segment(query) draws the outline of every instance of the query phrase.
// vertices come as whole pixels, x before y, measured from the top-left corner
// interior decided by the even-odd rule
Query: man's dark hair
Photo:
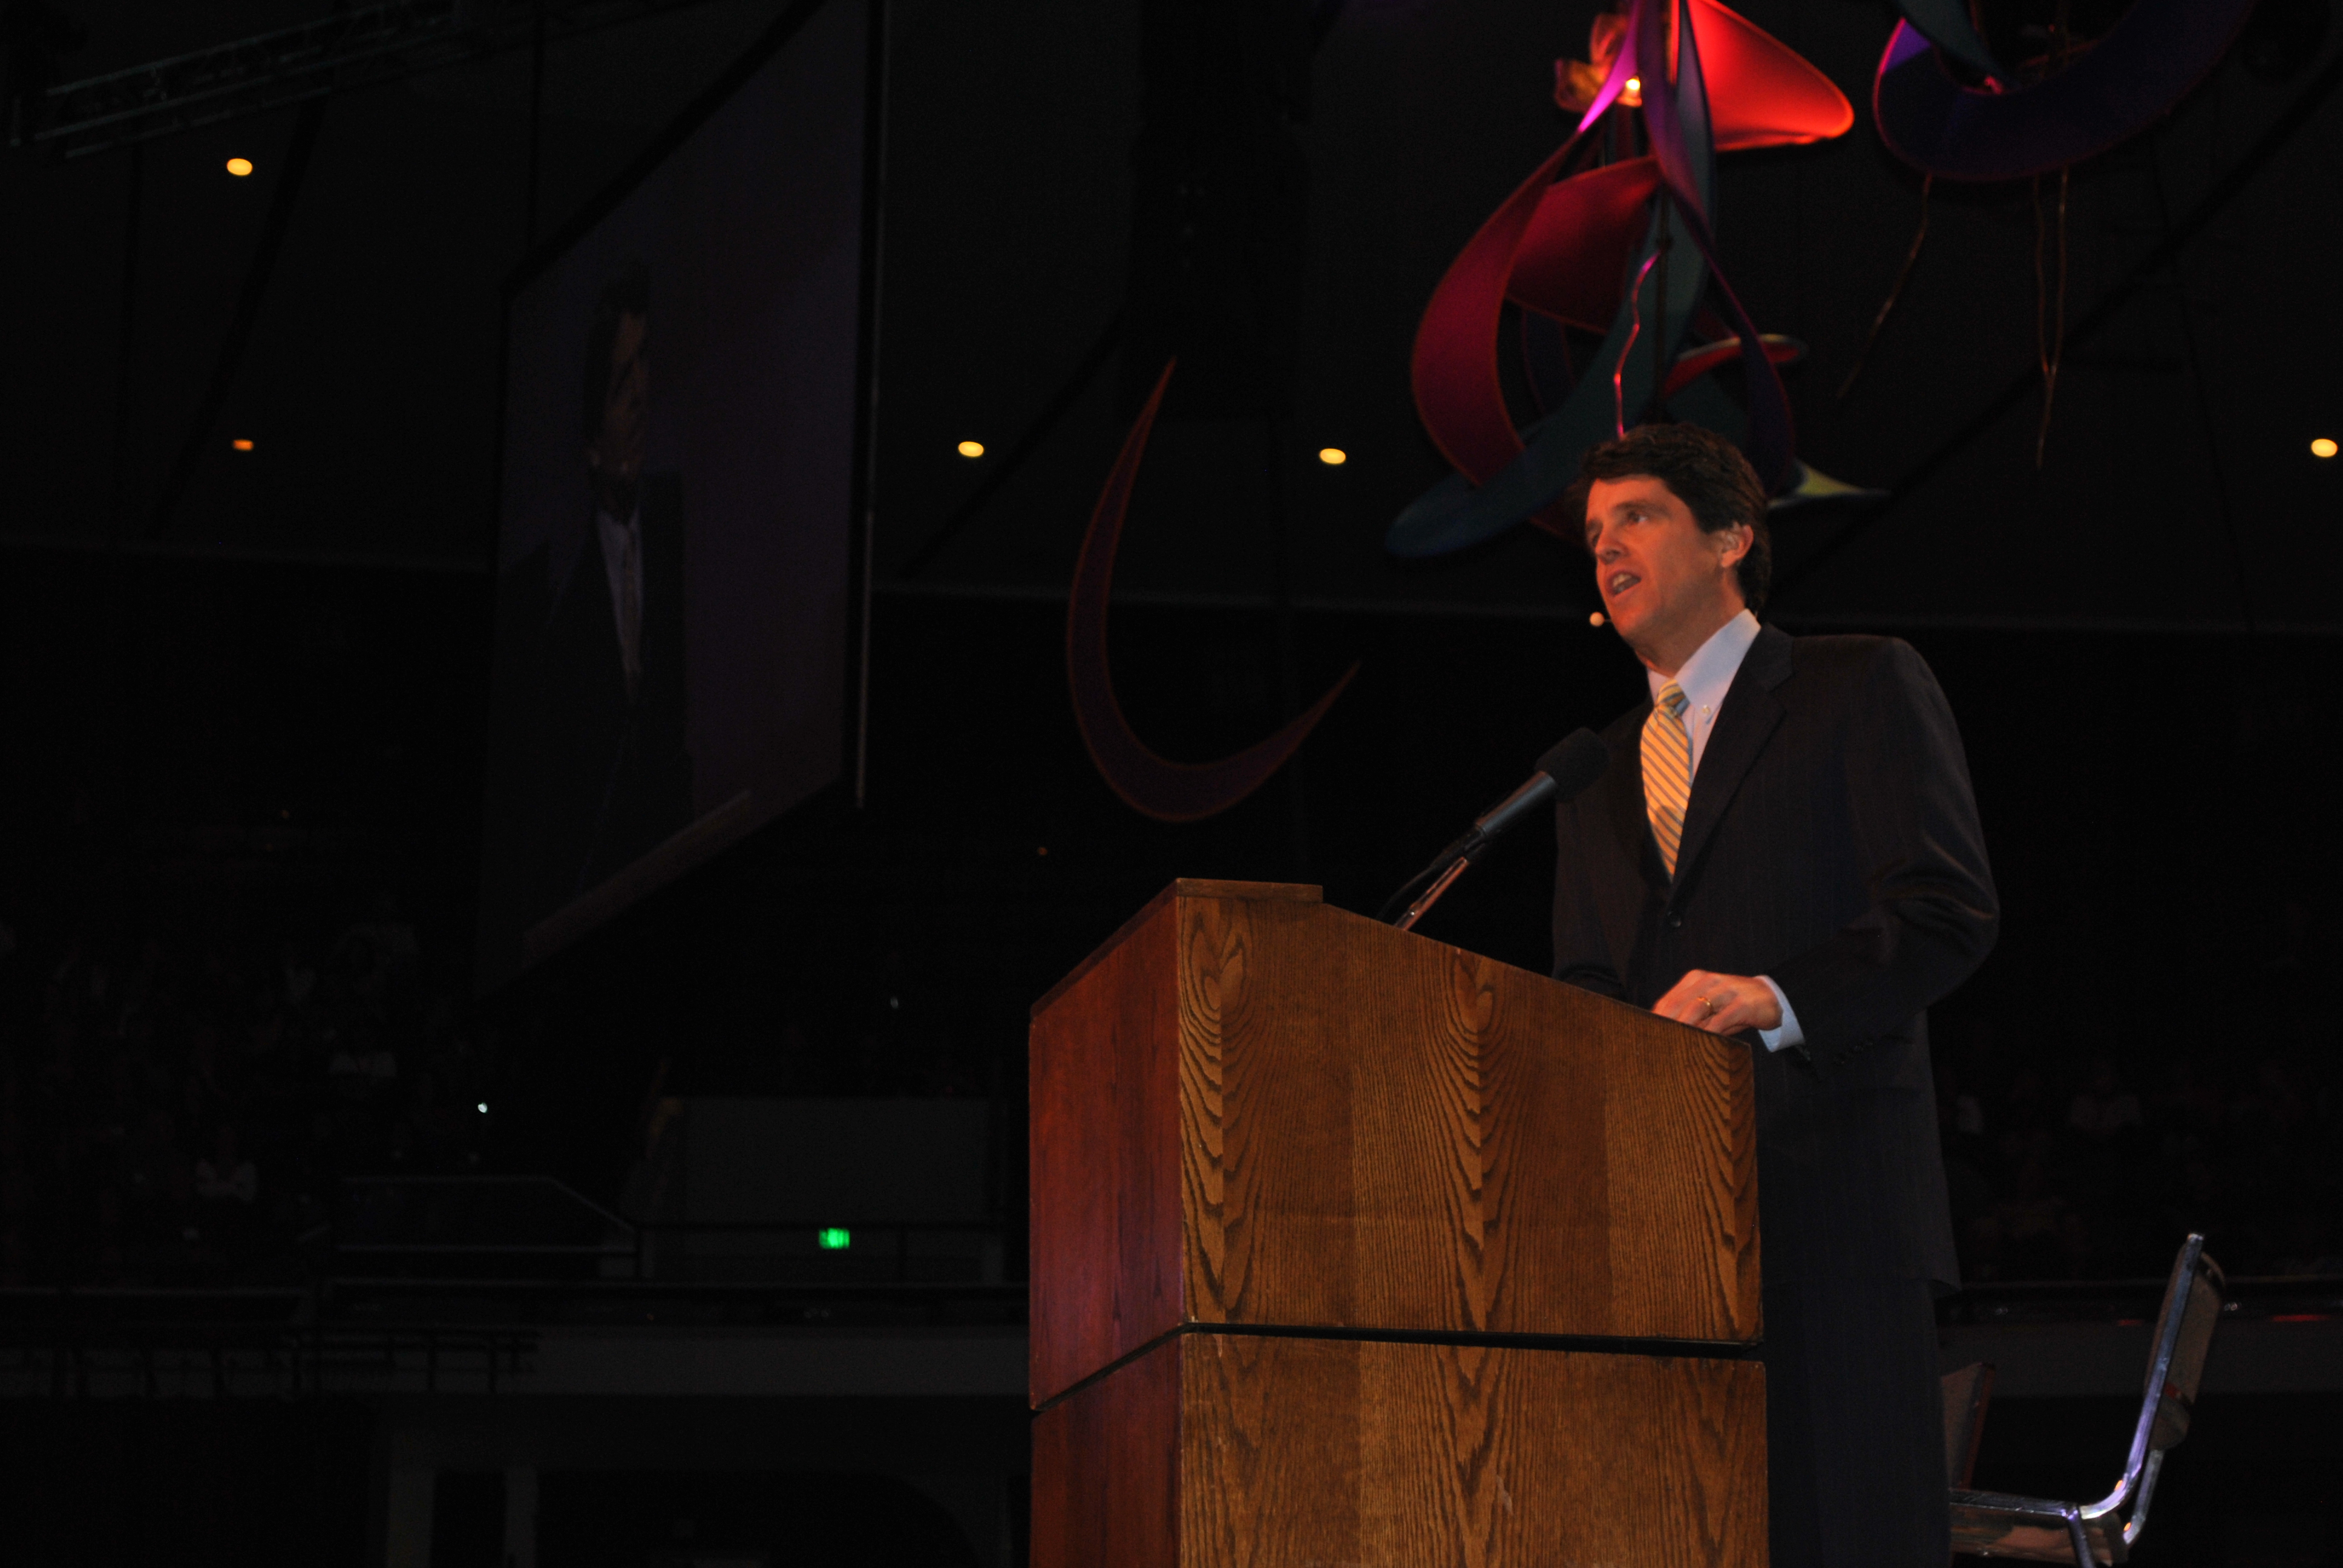
[[[629,317],[648,320],[649,306],[649,287],[647,266],[635,260],[603,288],[588,328],[584,376],[582,417],[584,437],[590,445],[600,437],[609,386],[612,352],[622,319]]]
[[[1658,478],[1690,508],[1703,531],[1714,533],[1741,524],[1752,528],[1752,541],[1735,571],[1748,609],[1761,614],[1770,584],[1770,547],[1765,486],[1735,444],[1710,429],[1688,424],[1645,424],[1630,430],[1623,438],[1593,447],[1583,456],[1579,477],[1563,501],[1563,515],[1579,524],[1581,543],[1587,499],[1593,482],[1638,477]]]

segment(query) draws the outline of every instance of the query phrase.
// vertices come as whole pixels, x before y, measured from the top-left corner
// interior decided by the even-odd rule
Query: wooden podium
[[[1293,1568],[1765,1563],[1764,1370],[1746,1355],[1760,1329],[1754,1111],[1747,1047],[1322,904],[1315,887],[1181,880],[1166,890],[1035,1007],[1031,1030],[1031,1352],[1034,1568]]]

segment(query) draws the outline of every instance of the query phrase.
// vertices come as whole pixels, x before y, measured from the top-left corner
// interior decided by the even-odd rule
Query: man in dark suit
[[[1653,699],[1605,731],[1614,762],[1603,780],[1561,808],[1554,930],[1556,978],[1751,1043],[1755,1072],[1774,1568],[1939,1568],[1950,1553],[1933,1297],[1957,1278],[1937,1135],[1924,1010],[1966,978],[1992,945],[1999,915],[1958,734],[1941,690],[1918,654],[1895,638],[1790,637],[1759,623],[1770,558],[1762,486],[1728,441],[1694,426],[1645,426],[1587,454],[1574,497],[1608,618],[1646,668]]]
[[[594,515],[545,623],[537,772],[544,791],[538,816],[541,915],[586,892],[690,822],[693,776],[686,736],[684,542],[679,477],[644,472],[649,434],[649,311],[648,275],[637,264],[606,287],[589,327],[582,416]]]

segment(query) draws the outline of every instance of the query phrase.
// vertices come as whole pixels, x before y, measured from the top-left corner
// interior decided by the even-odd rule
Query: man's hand
[[[1652,1008],[1659,1016],[1726,1036],[1748,1030],[1770,1030],[1782,1026],[1782,1010],[1770,986],[1756,978],[1694,970],[1687,973]]]

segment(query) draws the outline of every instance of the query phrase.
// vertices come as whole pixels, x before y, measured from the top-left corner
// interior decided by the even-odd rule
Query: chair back
[[[2141,1420],[2146,1438],[2145,1452],[2161,1453],[2177,1445],[2187,1433],[2212,1335],[2224,1304],[2225,1279],[2217,1264],[2203,1251],[2203,1236],[2191,1234],[2182,1248],[2167,1286],[2154,1333]],[[2145,1454],[2136,1440],[2134,1462]]]
[[[1975,1554],[2073,1563],[2081,1568],[2127,1562],[2142,1533],[2167,1452],[2186,1438],[2211,1337],[2223,1309],[2225,1283],[2219,1266],[2203,1252],[2204,1237],[2191,1233],[2180,1249],[2152,1337],[2146,1390],[2126,1467],[2110,1493],[2094,1503],[2075,1503],[1966,1490],[1954,1452],[1956,1381],[1979,1372],[1986,1374],[1975,1396],[1981,1402],[1990,1385],[1990,1367],[1970,1367],[1945,1378],[1948,1468],[1955,1472],[1951,1500],[1956,1551]]]

